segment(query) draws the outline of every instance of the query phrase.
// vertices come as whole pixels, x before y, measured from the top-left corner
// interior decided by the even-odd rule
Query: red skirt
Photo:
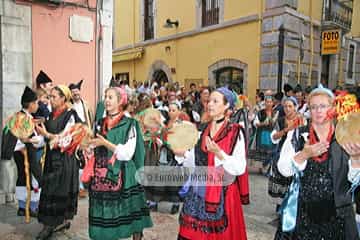
[[[241,202],[239,189],[236,183],[229,185],[225,193],[224,206],[226,216],[227,220],[227,225],[226,230],[218,233],[208,233],[204,232],[197,228],[187,227],[189,226],[180,225],[179,235],[179,239],[192,240],[247,240],[246,229]],[[184,218],[192,216],[180,215],[180,218],[184,217]]]

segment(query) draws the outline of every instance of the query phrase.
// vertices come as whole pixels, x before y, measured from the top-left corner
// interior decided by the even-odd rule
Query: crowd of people
[[[249,183],[247,166],[258,160],[262,163],[261,172],[268,177],[268,194],[279,201],[276,210],[280,217],[274,239],[325,239],[354,240],[359,238],[350,187],[360,183],[360,143],[339,144],[334,136],[335,122],[330,113],[334,110],[335,92],[321,86],[315,88],[285,85],[284,91],[275,93],[271,90],[256,91],[256,103],[252,107],[246,95],[235,92],[227,86],[217,88],[196,86],[193,82],[188,89],[177,83],[151,82],[139,83],[135,81],[130,86],[128,82],[113,78],[93,113],[81,94],[82,80],[76,84],[53,86],[53,81],[42,70],[36,78],[37,87],[34,91],[27,86],[21,98],[21,112],[32,118],[35,125],[33,133],[27,138],[17,138],[5,126],[2,136],[2,159],[15,159],[18,175],[16,186],[16,197],[18,201],[18,215],[24,217],[27,199],[25,158],[29,159],[31,178],[31,194],[30,215],[44,225],[37,238],[41,240],[49,239],[54,232],[70,228],[70,222],[77,213],[78,198],[89,197],[89,235],[91,239],[109,240],[132,237],[136,240],[143,238],[143,229],[154,226],[149,211],[164,211],[171,214],[179,212],[179,228],[178,239],[247,239],[242,205],[249,204]],[[228,184],[213,185],[207,182],[201,186],[187,182],[181,187],[166,187],[144,186],[136,179],[136,172],[145,167],[165,166],[187,168],[221,169],[221,175],[229,174],[236,178]],[[190,122],[195,125],[199,133],[198,143],[191,149],[172,149],[163,137],[165,131],[182,121]],[[59,137],[77,123],[83,123],[93,131],[93,137],[86,146],[78,146],[75,152],[62,149],[66,143]],[[151,119],[155,125],[149,128],[144,122],[144,115],[149,113],[149,109],[158,111]],[[89,175],[90,168],[90,181],[84,181],[82,175]],[[360,97],[357,89],[358,102]]]

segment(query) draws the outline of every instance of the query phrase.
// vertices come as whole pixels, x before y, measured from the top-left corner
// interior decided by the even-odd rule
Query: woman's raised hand
[[[106,140],[102,135],[98,134],[96,134],[96,137],[90,140],[89,143],[90,146],[98,147],[100,146],[104,146],[106,142]]]
[[[319,156],[328,151],[329,145],[329,143],[327,142],[319,142],[311,145],[307,143],[305,144],[303,149],[302,151],[306,154],[307,158],[315,157]]]

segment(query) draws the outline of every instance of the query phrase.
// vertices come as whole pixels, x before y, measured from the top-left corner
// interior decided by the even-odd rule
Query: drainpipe
[[[135,0],[133,0],[133,25],[132,23],[133,27],[133,49],[135,49],[135,12],[136,14],[135,9]],[[133,75],[132,79],[135,80],[136,80],[136,61],[135,63],[136,59],[134,57],[132,61],[133,63]],[[130,84],[130,76],[129,78],[129,86]]]
[[[3,56],[5,55],[1,54],[0,59],[0,127],[3,128],[3,116],[4,112],[3,101]],[[1,150],[1,145],[2,131],[0,133],[0,148]],[[0,42],[3,42],[1,41],[2,37],[2,31],[0,31]],[[4,18],[0,18],[0,25],[2,25],[3,19]],[[3,48],[0,49],[1,53],[3,52]]]
[[[279,34],[278,45],[279,49],[278,54],[278,73],[277,88],[277,92],[281,92],[282,90],[282,82],[283,66],[284,48],[285,33],[285,29],[283,24],[282,24],[279,29]]]
[[[263,14],[263,0],[260,0],[259,23],[258,34],[259,32],[259,40],[258,51],[259,57],[257,62],[258,76],[258,84],[260,85],[261,66],[261,59],[262,41],[262,32]],[[246,75],[244,75],[243,92],[246,95],[248,95],[248,91],[247,91],[249,87],[248,84],[248,76]],[[244,83],[247,83],[245,87],[244,84]],[[260,86],[257,87],[260,88]],[[245,88],[246,86],[246,90]]]
[[[97,3],[97,28],[96,30],[98,35],[97,54],[97,67],[98,73],[97,71],[98,85],[97,93],[98,95],[98,102],[101,98],[103,86],[102,71],[102,42],[103,34],[101,22],[101,15],[103,8],[103,0],[98,0]]]
[[[313,5],[312,7],[313,2],[314,1],[310,0],[309,8],[310,14],[310,42],[311,48],[310,65],[308,74],[308,78],[307,85],[311,85],[312,73],[313,62],[314,52],[314,47],[313,30],[313,14],[312,16]],[[320,71],[322,70],[319,67]]]

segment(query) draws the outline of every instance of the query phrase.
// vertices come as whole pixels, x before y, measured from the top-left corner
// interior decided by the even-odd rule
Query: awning
[[[142,56],[144,52],[144,48],[140,47],[139,48],[135,48],[122,51],[114,52],[112,58],[112,62],[129,61],[129,60],[138,59],[142,58]]]

